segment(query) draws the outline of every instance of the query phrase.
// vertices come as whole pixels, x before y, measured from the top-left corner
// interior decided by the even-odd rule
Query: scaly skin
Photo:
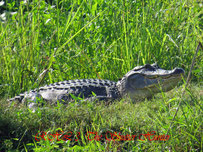
[[[77,80],[72,80],[59,82],[44,86],[45,87],[41,87],[38,89],[32,90],[19,95],[12,98],[9,100],[12,101],[17,100],[21,102],[26,102],[24,101],[29,100],[36,101],[36,97],[41,97],[45,100],[47,101],[56,102],[57,100],[62,101],[71,101],[72,99],[71,94],[77,97],[80,97],[86,99],[92,100],[93,98],[101,100],[114,99],[120,98],[120,95],[116,86],[116,82],[111,81],[107,80],[91,79],[83,79],[79,80],[75,79]],[[94,98],[93,93],[93,91],[96,96]]]

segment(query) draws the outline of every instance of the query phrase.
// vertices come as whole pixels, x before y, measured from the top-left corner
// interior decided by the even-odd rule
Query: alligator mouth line
[[[164,79],[177,78],[181,77],[179,78],[181,78],[183,74],[172,74],[168,75],[143,75],[145,78],[150,79],[158,79],[156,78]]]
[[[182,75],[180,74],[176,74],[176,78],[173,74],[173,76],[169,76],[166,78],[161,78],[157,80],[158,82],[147,86],[143,88],[141,88],[141,90],[148,89],[152,89],[156,87],[157,88],[161,88],[161,87],[165,82],[166,84],[168,80],[169,81],[172,83],[175,83],[179,81],[182,77]],[[165,80],[163,82],[159,81],[161,80]],[[170,81],[173,80],[172,82]]]

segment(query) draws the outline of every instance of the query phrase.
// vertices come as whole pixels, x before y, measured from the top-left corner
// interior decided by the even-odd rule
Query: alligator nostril
[[[184,70],[181,68],[175,68],[174,72],[172,73],[175,74],[184,74]]]

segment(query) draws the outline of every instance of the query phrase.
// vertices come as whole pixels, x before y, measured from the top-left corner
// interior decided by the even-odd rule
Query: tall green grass
[[[139,0],[135,1],[117,0],[82,0],[54,0],[48,3],[43,0],[19,1],[13,1],[2,6],[7,9],[6,13],[1,15],[0,22],[0,98],[7,98],[42,85],[64,80],[86,78],[96,78],[116,81],[135,66],[156,62],[165,69],[171,69],[178,66],[184,68],[187,74],[198,43],[202,41],[202,5],[199,1],[187,0],[155,0],[147,1]],[[90,142],[84,136],[87,131],[97,131],[103,133],[109,130],[120,131],[125,134],[136,134],[154,130],[160,134],[166,133],[179,102],[177,90],[152,100],[134,104],[122,101],[106,106],[104,104],[84,103],[80,106],[75,103],[69,105],[65,108],[59,105],[43,111],[39,108],[34,114],[22,105],[18,108],[10,107],[2,99],[0,109],[1,135],[4,139],[0,140],[1,150],[9,150],[16,149],[24,151],[29,150],[41,151],[48,150],[74,150],[81,151],[85,149],[90,151],[101,150],[111,151],[126,150],[146,151],[153,150],[190,151],[202,149],[202,136],[201,132],[202,118],[202,65],[202,50],[200,50],[196,59],[196,63],[192,72],[192,81],[197,85],[187,90],[186,96],[176,119],[173,127],[170,131],[171,139],[164,144],[160,142],[141,142],[137,140],[133,142],[116,142],[108,143],[96,141]],[[80,131],[84,137],[78,142],[36,142],[32,136],[39,131],[54,131],[61,127],[64,131],[72,130],[76,132]]]
[[[48,70],[41,83],[46,84],[67,79],[84,78],[99,78],[104,79],[117,80],[130,69],[137,65],[142,65],[148,63],[158,62],[162,67],[170,69],[176,66],[182,67],[187,71],[196,47],[199,41],[202,41],[202,24],[200,3],[189,1],[128,1],[102,1],[69,1],[65,0],[59,1],[54,1],[52,6],[42,0],[38,1],[34,0],[31,3],[25,3],[21,2],[14,15],[7,13],[7,19],[0,23],[1,33],[0,41],[1,47],[0,57],[1,63],[0,84],[1,82],[1,97],[9,92],[9,96],[11,96],[25,90],[36,87],[40,82],[40,75],[44,70]],[[195,67],[194,79],[199,80],[202,73],[202,69],[199,63]],[[199,53],[198,59],[202,64],[202,60]]]

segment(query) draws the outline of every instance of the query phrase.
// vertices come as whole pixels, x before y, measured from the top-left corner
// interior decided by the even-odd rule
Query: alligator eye
[[[149,69],[147,68],[151,68],[151,65],[150,64],[146,64],[145,67],[145,68]]]
[[[149,64],[146,64],[144,68],[147,70],[151,71],[155,71],[155,68]]]

